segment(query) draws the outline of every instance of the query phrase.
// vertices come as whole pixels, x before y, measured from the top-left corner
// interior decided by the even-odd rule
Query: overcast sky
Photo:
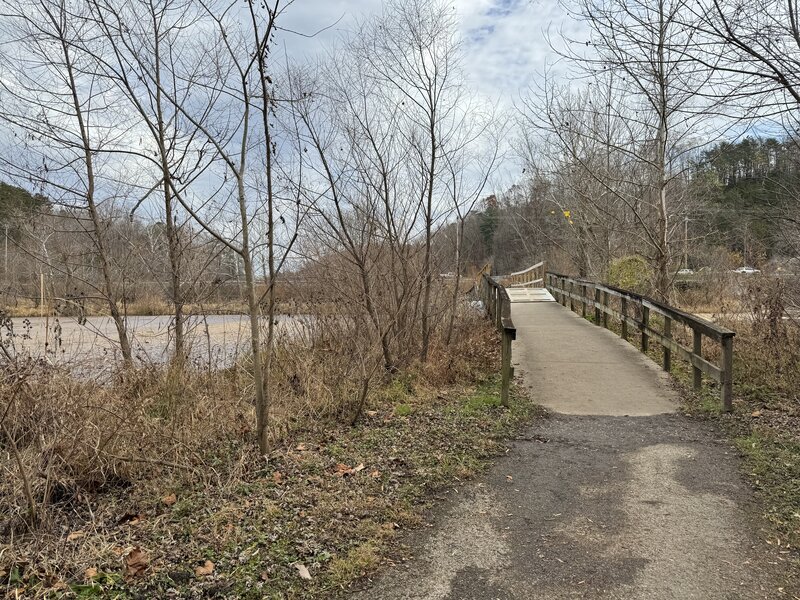
[[[562,27],[572,31],[576,29],[557,0],[451,0],[458,14],[467,55],[465,65],[474,86],[479,93],[501,98],[508,103],[528,86],[537,73],[541,73],[547,63],[552,63],[556,57],[549,48],[545,33],[550,27],[554,34]],[[290,54],[298,58],[304,53],[315,53],[336,38],[338,34],[351,28],[355,21],[381,9],[382,0],[297,0],[287,11],[282,22],[283,27],[307,34],[313,33],[338,22],[334,27],[312,39],[286,34],[282,36]]]

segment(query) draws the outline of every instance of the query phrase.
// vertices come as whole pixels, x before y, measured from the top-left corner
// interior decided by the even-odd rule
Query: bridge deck
[[[512,303],[529,302],[554,302],[555,300],[548,290],[541,288],[531,287],[533,288],[514,288],[508,287],[506,290]]]
[[[517,339],[514,343],[512,355],[516,369],[534,392],[537,401],[549,409],[565,414],[625,416],[638,416],[668,413],[675,410],[677,397],[666,382],[666,377],[657,366],[633,347],[610,332],[594,325],[555,302],[512,303],[512,317],[517,330]]]

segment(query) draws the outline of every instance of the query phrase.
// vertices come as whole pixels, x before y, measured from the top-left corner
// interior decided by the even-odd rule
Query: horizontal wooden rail
[[[504,407],[509,405],[509,399],[510,383],[513,378],[512,355],[512,342],[516,337],[516,330],[511,317],[511,302],[505,287],[495,278],[484,273],[481,280],[482,295],[487,317],[493,322],[502,335],[501,356],[501,401]]]
[[[732,408],[733,340],[735,332],[640,294],[597,282],[572,277],[548,271],[545,275],[545,286],[558,302],[574,311],[579,304],[581,313],[585,318],[589,310],[593,309],[595,323],[608,329],[610,317],[620,322],[620,336],[628,342],[631,328],[637,331],[641,337],[642,351],[647,353],[651,339],[663,347],[663,368],[669,373],[673,354],[690,363],[693,370],[693,383],[696,390],[701,389],[703,373],[719,384],[722,403],[725,410],[729,412]],[[692,330],[692,349],[684,347],[673,338],[672,325],[675,321]],[[702,357],[703,337],[711,339],[720,345],[720,360],[718,365]],[[653,327],[650,318],[654,313],[663,317],[663,325],[660,331]],[[619,311],[610,305],[614,298],[618,301]]]
[[[538,287],[544,287],[545,275],[545,263],[542,261],[531,266],[523,270],[512,273],[508,275],[498,276],[497,281],[508,287],[514,288],[531,286]]]
[[[542,287],[541,285],[544,281],[541,277],[527,282],[521,283],[516,283],[508,285],[507,287],[514,288],[533,286]]]
[[[540,268],[544,266],[544,261],[535,264],[523,270],[516,272],[510,274],[510,276],[514,276],[523,275],[533,271]]]

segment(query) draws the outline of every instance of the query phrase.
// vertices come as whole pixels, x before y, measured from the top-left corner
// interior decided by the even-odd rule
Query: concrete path
[[[564,414],[624,416],[644,416],[674,412],[679,399],[667,384],[668,378],[652,361],[612,332],[596,326],[555,302],[512,304],[512,318],[517,329],[517,340],[514,344],[512,353],[515,369],[523,375],[525,383],[534,390],[536,401],[549,409]]]
[[[738,473],[738,457],[710,426],[675,413],[676,395],[657,368],[615,336],[587,322],[554,303],[513,304],[512,314],[519,336],[514,348],[518,373],[536,400],[555,413],[530,429],[481,481],[452,490],[444,506],[431,515],[432,527],[404,539],[415,558],[387,572],[371,587],[355,596],[362,599],[501,600],[554,600],[572,598],[623,600],[711,600],[800,598],[783,556],[761,541],[767,536],[750,491]]]

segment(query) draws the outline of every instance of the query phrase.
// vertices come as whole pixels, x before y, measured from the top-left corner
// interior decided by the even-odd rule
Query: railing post
[[[504,300],[499,287],[496,288],[497,300],[497,308],[495,317],[496,321],[496,326],[499,331],[502,327],[502,319],[504,307]]]
[[[667,373],[671,372],[671,349],[665,346],[663,348],[663,368]],[[664,336],[667,340],[672,338],[671,331],[671,323],[672,321],[669,317],[665,316],[664,327]]]
[[[594,299],[595,305],[594,303],[595,313],[595,324],[599,326],[601,323],[601,318],[603,313],[600,309],[601,292],[599,288],[595,286],[594,293]]]
[[[562,277],[561,280],[561,286],[560,284],[561,292],[561,296],[562,304],[565,308],[567,305],[567,297],[566,278]]]
[[[627,311],[627,300],[624,296],[620,298],[621,308],[621,337],[626,341],[628,341],[628,334]]]
[[[569,305],[570,311],[574,311],[575,307],[574,306],[574,292],[575,284],[574,280],[570,280],[569,285]]]
[[[582,318],[586,318],[587,310],[587,287],[585,283],[580,285],[581,291]]]
[[[512,358],[512,342],[515,337],[515,331],[504,326],[502,330],[501,369],[501,404],[505,407],[509,407],[509,396],[510,384],[513,377],[513,367],[511,366]]]
[[[732,394],[733,348],[733,336],[728,335],[723,337],[721,342],[722,350],[722,365],[721,397],[724,411],[729,413],[732,409]]]
[[[693,355],[702,356],[702,333],[696,330],[693,330]],[[702,370],[694,365],[693,368],[693,386],[695,391],[700,391],[702,384]]]
[[[642,323],[641,340],[642,352],[647,353],[649,349],[649,334],[647,333],[647,329],[649,326],[649,317],[650,309],[642,304]]]
[[[609,305],[608,302],[608,292],[603,290],[603,306],[607,309]],[[604,328],[608,328],[608,313],[604,310],[602,319]]]

